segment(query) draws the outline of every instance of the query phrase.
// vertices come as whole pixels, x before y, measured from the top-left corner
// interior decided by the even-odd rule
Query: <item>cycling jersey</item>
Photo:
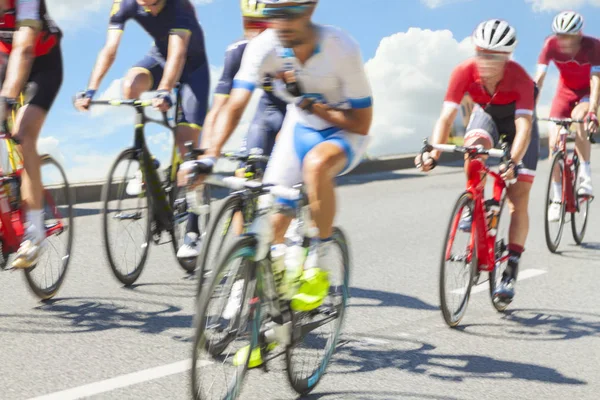
[[[523,68],[514,61],[508,61],[505,68],[504,75],[497,87],[495,93],[491,94],[485,88],[478,71],[475,58],[471,58],[465,61],[455,68],[451,76],[444,102],[444,106],[449,106],[459,109],[461,101],[466,93],[470,95],[473,101],[481,106],[493,117],[503,119],[509,117],[513,118],[519,114],[533,115],[534,103],[534,82]]]
[[[48,14],[45,0],[8,0],[8,8],[0,20],[0,52],[6,54],[10,54],[12,47],[12,43],[14,32],[22,26],[28,26],[40,30],[35,44],[34,51],[36,57],[48,54],[59,42],[62,35],[61,31]]]
[[[229,46],[226,52],[223,72],[215,90],[215,94],[226,96],[230,94],[234,84],[234,79],[240,68],[243,56],[249,40],[240,40]],[[284,113],[287,103],[273,94],[272,79],[271,75],[264,76],[260,86],[265,93],[261,99],[261,105],[264,107],[274,106]]]
[[[127,20],[133,19],[139,23],[142,27],[155,41],[155,46],[162,56],[166,58],[168,53],[168,43],[170,35],[180,31],[187,31],[191,33],[188,48],[188,63],[193,62],[197,67],[206,63],[204,36],[202,29],[196,17],[195,9],[190,0],[170,0],[165,2],[162,10],[154,17],[144,6],[140,6],[136,0],[114,0],[110,16],[109,29],[123,30]]]
[[[560,52],[558,45],[558,40],[556,36],[551,36],[545,43],[538,60],[538,71],[545,71],[552,60],[560,71],[560,83],[570,89],[576,91],[590,88],[590,72],[600,72],[600,41],[594,38],[586,36],[582,36],[581,48],[575,56],[571,56]]]
[[[262,84],[262,78],[267,75],[274,76],[283,71],[294,70],[306,98],[311,98],[335,108],[367,108],[372,106],[371,89],[367,80],[359,47],[355,40],[339,29],[329,26],[317,26],[319,33],[319,42],[313,55],[302,65],[296,58],[292,49],[284,48],[280,43],[274,30],[268,29],[252,40],[247,46],[240,69],[234,80],[233,88],[240,88],[252,91],[256,86]],[[331,124],[320,118],[298,108],[297,115],[300,123],[318,130],[332,128]],[[289,102],[294,100],[287,91],[282,81],[276,78],[272,83],[276,95]]]

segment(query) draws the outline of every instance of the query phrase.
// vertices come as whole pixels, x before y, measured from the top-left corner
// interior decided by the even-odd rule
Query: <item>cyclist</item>
[[[203,31],[196,17],[196,12],[190,0],[114,0],[110,15],[107,41],[96,62],[86,91],[74,104],[81,111],[87,110],[102,80],[115,59],[126,22],[130,19],[137,21],[154,39],[154,44],[147,55],[130,69],[123,82],[123,94],[126,99],[138,98],[145,91],[156,90],[156,96],[153,100],[154,107],[164,113],[174,104],[170,93],[178,82],[180,82],[181,113],[176,118],[175,140],[182,155],[186,153],[185,142],[190,141],[197,145],[208,107],[209,87],[210,80]],[[191,213],[186,231],[199,234],[198,218]],[[136,188],[141,188],[141,174],[137,173],[137,180],[128,186],[128,193]],[[193,238],[186,235],[185,242]]]
[[[264,4],[257,3],[256,0],[241,0],[241,6],[245,39],[237,41],[230,45],[226,52],[223,72],[216,88],[210,112],[207,114],[203,131],[205,137],[210,137],[210,133],[213,129],[216,118],[229,98],[233,85],[234,78],[239,70],[244,52],[249,41],[268,28],[268,22],[263,12]],[[271,83],[271,77],[265,76],[262,85],[264,92],[260,99],[257,110],[243,143],[241,151],[246,152],[257,148],[262,150],[262,154],[270,155],[274,145],[276,136],[281,128],[286,111],[287,103],[274,95]],[[200,242],[193,232],[191,236],[178,251],[178,258],[194,258],[198,256],[200,251]]]
[[[464,95],[468,93],[475,104],[465,133],[464,142],[466,146],[479,145],[490,148],[498,144],[500,133],[506,134],[511,147],[511,159],[503,169],[503,179],[512,179],[517,176],[518,182],[507,189],[507,195],[511,213],[511,222],[509,236],[509,261],[501,283],[494,294],[497,301],[507,303],[512,302],[519,263],[528,232],[528,201],[537,163],[539,137],[536,123],[531,121],[534,111],[534,82],[521,66],[509,58],[517,44],[516,30],[504,21],[493,19],[479,24],[471,36],[476,49],[476,56],[465,61],[455,68],[451,76],[441,115],[435,127],[431,142],[435,144],[446,143],[452,126]],[[415,164],[424,171],[429,171],[434,168],[440,155],[439,151],[434,151],[415,158]],[[470,215],[463,215],[463,219],[470,219]]]
[[[60,45],[62,34],[60,30],[48,14],[45,0],[1,0],[0,5],[0,51],[3,57],[1,71],[2,89],[0,93],[0,123],[4,124],[10,112],[9,103],[14,103],[24,89],[25,105],[20,108],[13,129],[14,138],[18,140],[22,151],[24,168],[21,187],[22,197],[27,207],[26,218],[26,230],[23,240],[12,264],[13,268],[29,268],[36,263],[46,235],[44,221],[40,159],[37,150],[37,141],[46,117],[61,87],[63,75],[62,55]]]
[[[360,161],[365,151],[372,118],[372,104],[371,89],[365,73],[358,44],[346,33],[335,27],[314,24],[311,19],[318,0],[259,0],[265,6],[264,11],[271,19],[272,27],[250,41],[245,52],[240,70],[236,75],[230,97],[217,119],[210,137],[211,147],[207,155],[213,159],[196,161],[201,164],[213,162],[221,154],[221,150],[238,123],[256,85],[262,83],[262,77],[270,73],[275,93],[289,103],[285,120],[263,179],[265,183],[290,186],[303,181],[306,185],[313,218],[319,231],[319,237],[309,253],[298,291],[291,298],[292,309],[306,311],[318,307],[326,297],[329,289],[327,266],[333,262],[330,247],[335,207],[334,178],[353,169]],[[290,218],[279,213],[274,220],[274,246],[282,245]],[[278,256],[273,265],[283,262]]]
[[[576,148],[581,160],[579,171],[579,182],[578,194],[583,195],[593,195],[590,165],[591,145],[587,138],[586,129],[593,133],[598,129],[598,119],[596,113],[599,105],[600,83],[600,41],[594,38],[582,35],[583,18],[579,13],[568,11],[559,13],[554,19],[552,27],[554,34],[547,39],[538,60],[538,69],[535,79],[538,89],[542,87],[549,63],[553,60],[560,73],[560,78],[555,96],[550,111],[550,118],[565,118],[584,119],[588,125],[577,124]],[[550,221],[559,221],[561,207],[559,203],[553,202],[550,207],[548,217]],[[550,148],[554,150],[557,140],[559,127],[554,124],[549,138]],[[560,199],[562,195],[562,187],[556,175],[556,180],[553,184],[554,199]]]

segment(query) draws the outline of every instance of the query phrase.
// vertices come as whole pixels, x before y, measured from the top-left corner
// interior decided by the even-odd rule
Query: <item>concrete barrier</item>
[[[360,163],[349,175],[367,174],[380,172],[414,168],[414,158],[416,154],[406,154],[408,155],[391,156],[374,159],[367,159]],[[71,183],[72,193],[76,203],[84,203],[97,202],[101,200],[102,190],[105,181],[96,181],[92,182]],[[444,153],[440,160],[440,165],[446,165],[458,162],[463,159],[462,154],[458,154]],[[540,159],[544,159],[548,157],[548,138],[540,138]]]

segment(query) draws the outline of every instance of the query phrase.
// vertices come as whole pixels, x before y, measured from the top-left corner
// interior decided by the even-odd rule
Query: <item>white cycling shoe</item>
[[[179,249],[177,253],[177,259],[189,259],[198,257],[200,254],[201,246],[201,242],[198,234],[192,232],[188,232],[185,236],[183,245]]]
[[[557,203],[553,202],[552,204],[551,202],[548,212],[548,221],[551,222],[556,222],[560,221],[562,208],[561,203]]]
[[[578,195],[583,196],[592,196],[593,194],[592,180],[590,176],[582,175],[580,178],[578,191]]]

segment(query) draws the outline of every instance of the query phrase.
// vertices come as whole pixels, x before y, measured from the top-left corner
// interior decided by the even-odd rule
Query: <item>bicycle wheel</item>
[[[294,313],[292,330],[293,334],[292,344],[286,348],[286,365],[288,380],[293,389],[301,395],[305,395],[312,391],[323,376],[337,345],[344,319],[349,295],[349,284],[351,264],[348,243],[343,233],[339,228],[334,228],[332,238],[332,246],[331,251],[337,251],[338,261],[337,265],[328,266],[330,286],[329,295],[321,306],[310,312]]]
[[[554,157],[550,171],[547,188],[547,193],[545,201],[545,233],[547,248],[553,253],[555,253],[561,240],[565,219],[565,212],[566,208],[564,200],[561,195],[561,199],[555,199],[552,186],[553,182],[553,175],[555,171],[560,175],[560,183],[564,182],[563,176],[565,168],[563,154],[562,152],[558,152]],[[560,204],[560,208],[559,219],[556,221],[549,221],[550,208],[554,204]],[[563,192],[567,189],[564,187]]]
[[[187,226],[190,213],[188,210],[185,188],[177,186],[175,182],[170,184],[169,197],[173,211],[173,222],[174,230],[170,233],[172,240],[173,249],[176,256],[180,246],[184,243],[184,241],[187,231]],[[204,205],[208,206],[208,212],[199,216],[199,221],[200,238],[204,238],[210,217],[210,205],[211,199],[209,185],[203,185],[202,196],[202,200]],[[197,264],[197,258],[187,259],[181,259],[177,258],[179,264],[186,272],[191,273],[195,271]]]
[[[237,235],[241,227],[236,227],[235,224],[243,223],[242,211],[243,209],[243,197],[239,194],[234,194],[229,196],[222,202],[209,225],[209,227],[203,239],[202,246],[198,262],[198,295],[200,294],[203,286],[210,281],[215,264],[222,252]],[[234,216],[238,212],[235,223]],[[240,217],[240,221],[236,220]]]
[[[195,320],[195,333],[192,360],[191,377],[192,398],[199,400],[210,399],[234,399],[239,395],[251,354],[248,350],[256,347],[260,330],[260,301],[256,301],[256,285],[254,263],[256,240],[253,236],[245,236],[237,239],[227,250],[220,259],[217,272],[208,290],[203,291],[199,300]]]
[[[102,215],[103,223],[103,236],[107,259],[116,278],[126,286],[132,285],[139,277],[145,264],[150,246],[151,226],[151,200],[147,196],[138,158],[138,150],[132,148],[123,151],[117,158],[110,170],[107,181],[104,186],[102,195],[103,203]]]
[[[573,188],[574,190],[573,195],[577,202],[577,211],[572,213],[571,214],[571,228],[573,237],[576,244],[580,245],[582,242],[586,231],[588,219],[590,202],[591,198],[588,196],[579,196],[577,192],[578,188],[576,183],[579,181],[579,159],[574,156],[574,183]]]
[[[507,201],[505,198],[501,207],[497,227],[497,232],[495,240],[495,264],[494,268],[489,274],[489,284],[490,296],[493,305],[497,311],[502,312],[507,308],[508,304],[495,301],[493,294],[495,290],[500,283],[508,264],[509,250],[508,252],[510,222],[511,218],[509,210],[507,208]]]
[[[450,219],[442,254],[439,285],[442,315],[448,326],[453,327],[458,325],[466,312],[475,273],[478,267],[476,240],[477,234],[471,221],[471,229],[460,229],[459,224],[464,212],[473,216],[474,204],[472,196],[468,191],[461,195],[457,201]],[[446,275],[456,263],[457,267],[454,276],[451,280]],[[457,287],[448,287],[452,283],[457,283]]]
[[[29,286],[36,295],[44,300],[54,297],[60,288],[66,275],[70,260],[73,240],[73,205],[74,201],[66,175],[62,167],[50,155],[42,155],[41,160],[41,173],[44,190],[44,210],[46,233],[47,239],[37,264],[32,268],[25,270],[25,276]]]

